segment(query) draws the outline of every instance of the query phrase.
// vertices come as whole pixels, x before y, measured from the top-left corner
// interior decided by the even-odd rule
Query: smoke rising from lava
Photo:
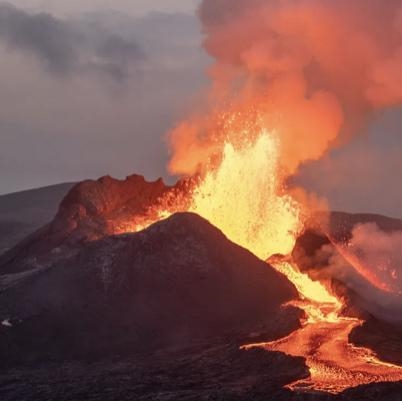
[[[327,0],[202,0],[199,13],[205,35],[204,48],[215,61],[210,70],[212,83],[207,101],[207,110],[191,116],[176,126],[169,136],[172,153],[169,169],[172,173],[182,175],[209,174],[224,156],[225,147],[228,143],[236,150],[241,150],[250,143],[256,143],[262,132],[268,132],[278,144],[278,182],[285,183],[287,178],[295,174],[303,163],[321,159],[329,150],[344,145],[352,135],[360,133],[370,118],[378,111],[402,103],[402,1]],[[377,231],[372,226],[356,228],[353,238],[359,251],[354,260],[359,266],[369,259],[373,264],[366,264],[367,270],[358,272],[364,278],[369,274],[380,275],[387,280],[384,275],[394,273],[377,271],[375,265],[392,256],[400,240]],[[311,201],[311,197],[302,190],[292,192],[292,197],[312,209],[323,202]],[[367,295],[367,301],[375,300],[385,289],[376,287],[372,293],[370,279],[368,285],[356,284]],[[327,271],[346,271],[335,261]],[[378,239],[375,247],[369,237]],[[258,198],[257,192],[262,188],[254,188],[254,193]],[[244,163],[245,171],[250,163]],[[262,170],[260,174],[271,174]]]
[[[317,260],[328,260],[328,265],[318,271],[318,277],[325,278],[331,277],[342,281],[358,295],[363,308],[382,320],[395,321],[401,321],[402,307],[402,277],[400,269],[402,265],[402,231],[395,231],[387,232],[383,231],[374,223],[356,224],[353,229],[351,238],[346,248],[338,246],[335,247],[324,245],[317,256]]]
[[[214,155],[222,151],[223,137],[235,143],[247,140],[234,132],[238,119],[276,131],[280,138],[282,167],[287,174],[295,173],[300,165],[306,161],[319,159],[332,147],[341,144],[351,135],[359,132],[371,114],[382,108],[400,103],[402,98],[402,0],[347,1],[313,0],[203,0],[199,12],[205,35],[204,48],[216,61],[210,72],[213,83],[210,92],[209,103],[212,111],[203,115],[195,115],[177,126],[169,136],[173,153],[170,165],[171,172],[178,174],[195,174]],[[222,129],[222,121],[228,113],[236,116],[229,129]]]
[[[354,227],[352,234],[353,236],[349,246],[355,249],[354,251],[365,264],[369,266],[370,270],[375,272],[379,279],[388,290],[402,294],[402,277],[399,268],[402,264],[402,256],[401,252],[402,246],[402,231],[396,231],[387,233],[383,231],[374,223],[369,223],[365,224],[360,224]]]

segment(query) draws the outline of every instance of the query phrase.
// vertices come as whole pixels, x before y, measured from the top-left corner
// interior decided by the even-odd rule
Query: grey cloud
[[[238,0],[203,0],[200,5],[198,11],[199,16],[202,22],[206,26],[217,26],[234,17],[238,17],[239,15],[243,15],[249,10],[258,6],[258,5],[266,3],[266,0],[250,0],[246,1]]]
[[[89,15],[84,13],[64,21],[70,31],[80,35],[72,42],[73,56],[67,70],[62,73],[67,79],[55,79],[55,72],[49,73],[50,68],[45,57],[37,52],[20,46],[10,53],[5,48],[6,37],[0,33],[0,133],[0,194],[65,181],[74,181],[108,174],[121,178],[134,172],[143,174],[149,179],[155,179],[163,174],[166,180],[165,166],[169,157],[164,135],[181,115],[201,100],[196,96],[206,84],[204,72],[210,61],[197,47],[201,40],[197,18],[184,15],[153,14],[142,17],[131,17],[126,13],[103,12]],[[25,56],[31,53],[36,57]]]
[[[102,30],[95,25],[87,25],[84,20],[79,22],[59,19],[48,13],[40,13],[32,14],[7,3],[0,3],[0,40],[4,41],[8,48],[31,53],[44,64],[49,71],[55,74],[64,76],[75,73],[86,72],[106,73],[111,77],[119,81],[128,77],[131,65],[143,60],[145,56],[143,51],[134,39],[122,37],[115,33]]]
[[[34,54],[47,64],[50,69],[55,72],[63,73],[72,68],[77,62],[78,55],[75,43],[79,42],[79,35],[71,31],[66,23],[53,17],[48,13],[30,14],[10,4],[4,3],[0,5],[0,37],[12,48],[28,51]]]
[[[99,45],[96,50],[96,54],[101,61],[102,67],[106,70],[117,80],[124,80],[128,76],[130,64],[144,58],[144,53],[138,45],[119,36],[115,35],[111,35],[102,42]]]

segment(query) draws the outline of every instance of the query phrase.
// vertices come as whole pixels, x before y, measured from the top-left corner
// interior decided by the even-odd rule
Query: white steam
[[[366,310],[382,320],[395,321],[402,321],[402,231],[383,232],[375,223],[356,224],[352,232],[352,237],[346,249],[335,248],[330,245],[323,246],[320,251],[320,258],[328,258],[329,264],[324,273],[344,283],[357,294],[362,301],[362,305]]]

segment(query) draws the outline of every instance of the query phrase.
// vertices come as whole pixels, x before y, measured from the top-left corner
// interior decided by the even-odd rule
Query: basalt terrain
[[[141,219],[162,196],[183,189],[184,182],[170,188],[160,180],[149,184],[141,176],[131,176],[123,182],[106,177],[96,181],[86,181],[73,187],[64,198],[54,219],[0,256],[0,395],[2,399],[19,400],[351,400],[400,400],[402,383],[376,383],[349,389],[337,395],[315,392],[294,392],[284,386],[309,376],[305,359],[257,348],[243,349],[244,344],[277,340],[299,329],[303,311],[286,303],[299,298],[297,290],[287,278],[243,248],[228,240],[223,233],[200,216],[190,213],[179,213],[137,232],[126,233],[129,224],[141,224]],[[356,222],[374,222],[385,230],[402,230],[402,221],[379,216],[333,213],[325,224],[316,223],[326,218],[318,216],[311,229],[300,237],[292,256],[306,273],[313,265],[317,271],[324,262],[316,256],[323,245],[333,246],[334,241],[346,242]],[[402,346],[400,326],[374,317],[356,293],[344,283],[334,279],[332,286],[348,300],[349,313],[365,317],[366,323],[352,332],[350,339],[354,344],[368,346],[389,362],[401,363]]]

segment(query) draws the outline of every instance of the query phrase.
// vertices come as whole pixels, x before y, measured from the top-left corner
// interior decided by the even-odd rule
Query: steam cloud
[[[222,129],[222,114],[232,111],[231,115],[241,116],[256,113],[264,126],[281,136],[283,168],[290,174],[295,173],[300,165],[307,161],[320,159],[330,147],[339,145],[364,127],[368,117],[377,110],[400,103],[402,99],[402,0],[353,0],[203,0],[199,12],[205,35],[204,47],[216,61],[210,72],[213,82],[209,99],[212,112],[192,117],[177,126],[170,136],[173,155],[169,168],[175,174],[194,174],[214,154],[220,151],[224,136],[230,135],[231,127]]]
[[[371,313],[379,318],[391,321],[402,321],[402,273],[401,269],[402,263],[402,231],[383,232],[375,223],[357,224],[352,231],[352,237],[348,245],[347,253],[352,254],[359,265],[358,269],[350,263],[332,247],[325,245],[320,252],[320,258],[329,260],[328,266],[321,270],[319,274],[332,277],[345,283],[358,294],[363,301],[362,306]]]
[[[356,225],[353,231],[351,244],[358,254],[364,265],[369,266],[370,271],[375,271],[382,283],[386,285],[392,292],[397,292],[402,294],[402,276],[399,270],[402,265],[402,231],[397,231],[389,233],[381,231],[375,223]]]

